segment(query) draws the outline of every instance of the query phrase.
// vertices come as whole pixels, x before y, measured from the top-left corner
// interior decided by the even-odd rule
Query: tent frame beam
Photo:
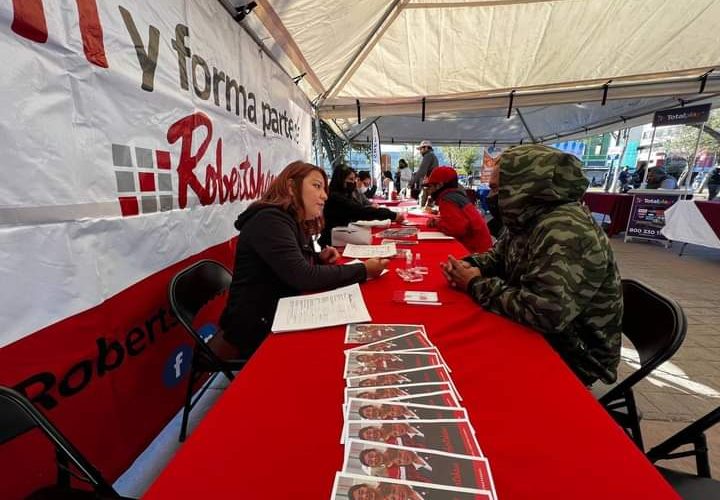
[[[533,143],[537,143],[538,142],[536,138],[528,126],[525,119],[522,114],[520,108],[515,108],[519,118],[524,128],[528,134]]]
[[[268,0],[257,0],[257,6],[254,10],[255,14],[299,71],[306,74],[305,78],[312,88],[319,94],[324,94],[326,91],[322,83],[306,59],[297,44]]]
[[[331,86],[328,92],[328,98],[333,98],[341,91],[388,29],[394,22],[410,0],[394,0],[392,4],[388,7],[378,22],[373,28],[368,36],[351,58]]]
[[[573,139],[597,131],[620,124],[625,124],[629,121],[645,117],[651,118],[652,114],[659,109],[673,109],[676,107],[681,107],[679,103],[672,105],[673,100],[660,104],[651,110],[644,109],[641,113],[629,115],[618,116],[617,119],[612,119],[589,125],[580,127],[566,133],[554,134],[537,138],[537,142],[547,144]],[[463,143],[477,145],[514,145],[519,144],[519,141],[507,139],[490,140],[490,139],[473,138],[471,139],[462,139]],[[712,94],[704,94],[694,98],[684,100],[685,105],[704,102],[720,96],[720,92]],[[452,145],[457,143],[457,139],[447,140],[433,139],[433,143]],[[394,137],[395,143],[416,142],[416,138]],[[350,141],[362,143],[367,141],[359,141],[355,140],[370,124],[363,127],[359,132],[350,136]],[[637,125],[628,125],[620,128],[631,128]],[[373,121],[379,120],[382,117],[376,117]],[[341,128],[339,124],[335,124]]]
[[[486,1],[450,2],[438,2],[416,3],[411,4],[406,8],[413,9],[427,9],[450,8],[467,8],[488,7],[505,6],[540,3],[556,2],[559,0],[488,0]]]
[[[602,90],[603,85],[582,87],[573,89],[567,87],[537,91],[518,89],[513,96],[513,107],[527,107],[558,104],[565,104],[601,101],[602,95],[597,90]],[[689,95],[697,94],[698,75],[684,78],[675,78],[671,80],[621,84],[614,85],[612,100]],[[460,96],[440,98],[426,98],[426,114],[430,116],[436,113],[466,111],[485,109],[507,108],[508,102],[508,95],[494,93],[490,95]],[[408,115],[415,113],[423,100],[420,96],[393,100],[366,100],[363,104],[364,116]],[[356,106],[352,104],[326,104],[320,107],[320,113],[323,118],[347,118],[356,115]],[[708,93],[720,92],[720,78],[708,79],[705,90]]]

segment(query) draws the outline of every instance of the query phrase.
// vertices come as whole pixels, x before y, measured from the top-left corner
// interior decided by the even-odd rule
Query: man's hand
[[[482,275],[479,269],[464,261],[459,261],[449,254],[447,263],[441,265],[443,274],[450,284],[452,286],[462,290],[466,290],[469,283],[472,279]]]
[[[406,214],[403,212],[398,212],[396,216],[395,221],[397,223],[401,223],[407,219]]]
[[[432,228],[433,228],[437,227],[439,222],[439,218],[433,217],[435,218],[430,218],[427,222],[427,227]]]
[[[324,264],[334,264],[340,256],[340,255],[336,248],[331,246],[327,246],[320,252],[319,257],[320,261]]]

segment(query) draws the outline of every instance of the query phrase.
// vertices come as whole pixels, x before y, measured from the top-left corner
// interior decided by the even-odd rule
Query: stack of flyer
[[[341,441],[345,447],[343,469],[336,475],[331,500],[397,498],[435,500],[497,500],[489,463],[482,453],[461,398],[450,377],[451,372],[438,349],[430,342],[423,325],[385,324],[351,324],[347,327],[345,343],[359,345],[346,350],[344,376],[346,383],[343,411],[344,423]]]

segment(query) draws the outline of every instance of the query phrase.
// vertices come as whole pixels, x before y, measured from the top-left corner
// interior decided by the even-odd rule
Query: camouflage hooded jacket
[[[480,270],[483,276],[472,279],[467,290],[480,305],[489,310],[501,314],[540,331],[585,384],[600,379],[608,384],[615,380],[620,350],[623,306],[620,278],[609,240],[579,201],[588,185],[579,161],[573,156],[545,146],[531,145],[509,148],[500,156],[499,205],[502,220],[507,229],[489,253],[471,255],[465,259]]]

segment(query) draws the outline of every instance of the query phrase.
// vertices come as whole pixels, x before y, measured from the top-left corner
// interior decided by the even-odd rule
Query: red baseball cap
[[[458,181],[458,176],[456,170],[449,166],[440,166],[433,169],[426,183],[429,184],[443,184],[454,181]]]

